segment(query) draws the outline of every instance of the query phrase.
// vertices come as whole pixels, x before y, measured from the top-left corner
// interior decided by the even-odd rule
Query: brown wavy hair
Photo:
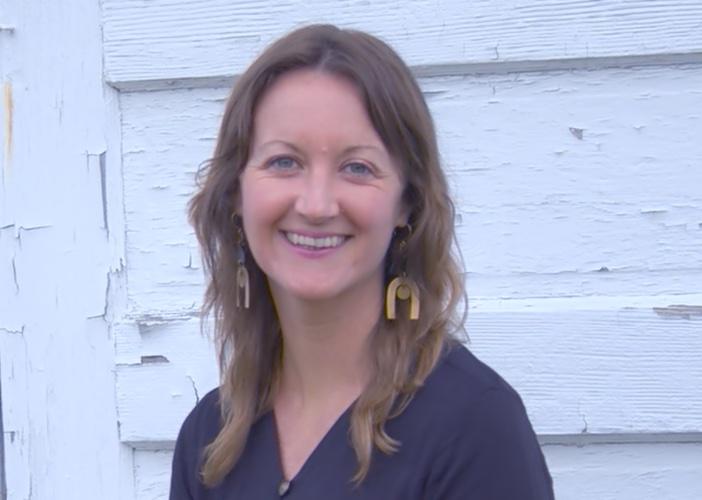
[[[456,315],[458,302],[465,297],[461,272],[451,248],[454,241],[454,209],[440,164],[434,124],[422,94],[408,67],[388,45],[369,34],[328,25],[312,25],[295,30],[269,46],[236,81],[226,105],[213,157],[198,171],[198,190],[189,203],[189,216],[202,249],[203,261],[208,281],[203,306],[203,318],[214,316],[214,336],[218,349],[221,378],[219,393],[222,412],[222,427],[215,440],[206,447],[201,475],[205,485],[215,486],[233,469],[242,453],[252,424],[271,408],[281,370],[282,354],[281,329],[265,275],[248,253],[245,262],[250,273],[251,308],[236,308],[237,229],[232,219],[240,194],[239,178],[248,160],[256,104],[279,75],[296,69],[309,68],[346,78],[358,87],[373,126],[386,147],[403,170],[406,183],[402,198],[410,209],[409,221],[412,230],[401,253],[395,236],[387,252],[385,266],[386,285],[399,267],[418,285],[421,303],[420,320],[410,321],[402,303],[397,320],[389,321],[381,313],[370,339],[374,374],[352,408],[350,435],[359,466],[353,480],[360,483],[369,471],[373,446],[390,455],[401,445],[384,431],[385,422],[402,412],[437,362],[444,347],[462,331],[463,318]]]

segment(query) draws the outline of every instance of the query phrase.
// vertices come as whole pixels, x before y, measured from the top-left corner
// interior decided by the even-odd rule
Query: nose
[[[323,222],[338,215],[339,213],[339,204],[335,193],[332,176],[329,175],[326,168],[310,168],[306,177],[303,183],[295,204],[296,211],[311,222],[316,223]]]

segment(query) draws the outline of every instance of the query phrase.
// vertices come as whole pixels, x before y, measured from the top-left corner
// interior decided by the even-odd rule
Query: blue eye
[[[345,170],[355,176],[365,176],[373,173],[371,169],[366,165],[362,163],[357,162],[353,162],[346,165],[344,167]]]
[[[296,162],[293,158],[282,156],[284,157],[280,157],[274,158],[268,162],[268,166],[280,170],[290,170],[296,166]]]

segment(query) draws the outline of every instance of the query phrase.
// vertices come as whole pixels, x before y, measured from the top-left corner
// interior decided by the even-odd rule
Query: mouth
[[[313,237],[290,231],[281,231],[284,236],[293,246],[308,250],[325,250],[337,248],[345,243],[350,237],[346,235],[328,235],[316,237]]]

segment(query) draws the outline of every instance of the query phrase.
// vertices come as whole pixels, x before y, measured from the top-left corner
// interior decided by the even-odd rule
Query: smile
[[[313,249],[324,249],[335,248],[343,244],[349,237],[336,235],[323,237],[311,237],[292,232],[285,231],[284,234],[288,241],[294,245],[299,247]]]

